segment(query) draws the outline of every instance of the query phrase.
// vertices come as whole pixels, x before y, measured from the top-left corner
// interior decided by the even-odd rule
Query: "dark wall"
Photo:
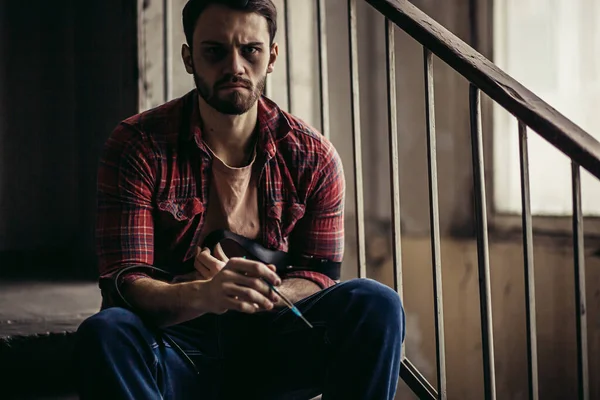
[[[134,0],[90,1],[28,1],[11,0],[2,2],[0,17],[1,34],[0,63],[1,82],[0,87],[0,274],[11,274],[16,270],[21,276],[34,275],[46,270],[47,275],[93,276],[95,272],[93,243],[96,170],[100,150],[109,133],[119,121],[137,111],[137,96],[136,4]]]

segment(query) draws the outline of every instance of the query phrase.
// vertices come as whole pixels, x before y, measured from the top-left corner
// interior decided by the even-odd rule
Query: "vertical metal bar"
[[[493,332],[490,275],[487,218],[484,167],[481,110],[481,95],[478,88],[470,84],[470,115],[473,171],[477,229],[478,264],[481,322],[485,396],[486,400],[496,400],[495,376]]]
[[[402,251],[401,240],[401,216],[400,193],[399,162],[398,139],[397,104],[396,81],[395,35],[395,26],[387,17],[385,21],[386,41],[386,59],[388,106],[388,119],[389,139],[390,151],[389,149],[390,166],[392,217],[392,241],[394,289],[399,293],[401,300],[404,301],[403,292]],[[402,358],[404,359],[406,354],[404,341],[402,344]]]
[[[394,33],[395,25],[388,19],[385,20],[386,40],[386,63],[388,94],[388,120],[390,151],[389,153],[390,161],[390,165],[392,217],[392,241],[394,281],[394,287],[403,299],[402,280],[402,259],[401,236],[401,219],[399,165],[398,137],[397,106],[396,81],[395,48],[395,38]]]
[[[424,46],[424,67],[425,89],[427,134],[428,166],[428,172],[429,188],[432,259],[435,303],[435,324],[437,359],[437,379],[438,395],[440,399],[447,399],[446,380],[445,349],[444,330],[442,284],[441,254],[440,243],[439,212],[436,140],[435,111],[433,64],[433,54]]]
[[[293,113],[292,106],[293,106],[292,99],[292,67],[291,44],[291,37],[289,4],[289,0],[284,0],[284,11],[285,33],[285,41],[286,63],[286,74],[287,96],[287,109],[289,113]]]
[[[580,166],[572,160],[572,190],[573,212],[574,257],[576,320],[577,341],[578,381],[579,399],[588,400],[590,396],[589,389],[588,352],[587,335],[587,314],[585,284],[585,270],[583,224],[581,197]]]
[[[317,14],[319,61],[319,71],[321,114],[321,131],[324,136],[329,139],[330,137],[330,124],[329,101],[328,74],[327,36],[326,11],[325,4],[325,0],[317,0]]]
[[[164,92],[163,93],[164,101],[166,102],[170,100],[172,96],[172,81],[173,77],[172,68],[172,19],[171,15],[172,9],[172,0],[163,0],[163,38],[164,44],[163,48],[164,52],[163,57],[164,79],[163,88]]]
[[[361,129],[360,122],[360,99],[359,86],[358,61],[357,23],[356,0],[348,0],[349,51],[350,61],[351,93],[351,110],[353,139],[355,179],[355,192],[356,214],[358,270],[358,276],[362,278],[366,276],[365,230],[363,185],[362,164]]]
[[[523,122],[519,121],[519,132],[521,184],[523,237],[525,277],[527,336],[529,400],[538,400],[539,396],[538,377],[537,340],[536,317],[535,286],[535,277],[533,256],[532,221],[530,197],[529,156],[528,158],[527,127]]]

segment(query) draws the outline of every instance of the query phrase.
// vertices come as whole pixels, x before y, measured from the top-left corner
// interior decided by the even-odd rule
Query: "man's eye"
[[[259,52],[261,50],[257,47],[247,46],[248,47],[244,47],[243,50],[245,54],[255,54]]]
[[[218,47],[208,47],[206,48],[205,49],[205,53],[212,56],[221,55],[223,51],[224,50]]]

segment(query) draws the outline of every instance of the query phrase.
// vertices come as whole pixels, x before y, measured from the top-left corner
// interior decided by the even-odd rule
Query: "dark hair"
[[[275,6],[271,0],[189,0],[186,4],[183,10],[183,25],[184,31],[188,45],[192,45],[194,29],[200,16],[209,5],[214,4],[221,4],[236,10],[256,13],[264,17],[267,21],[270,37],[270,44],[273,44],[277,29],[277,11]]]

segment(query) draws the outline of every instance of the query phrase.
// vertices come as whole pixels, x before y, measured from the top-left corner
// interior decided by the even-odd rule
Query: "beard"
[[[257,84],[253,85],[251,81],[229,74],[218,80],[212,87],[196,73],[194,73],[194,81],[200,97],[208,104],[217,111],[223,114],[230,115],[240,115],[244,114],[253,107],[262,94],[265,88],[267,76],[266,74],[260,78]],[[227,93],[223,93],[219,90],[220,86],[234,83],[242,85],[247,90],[234,90]]]

